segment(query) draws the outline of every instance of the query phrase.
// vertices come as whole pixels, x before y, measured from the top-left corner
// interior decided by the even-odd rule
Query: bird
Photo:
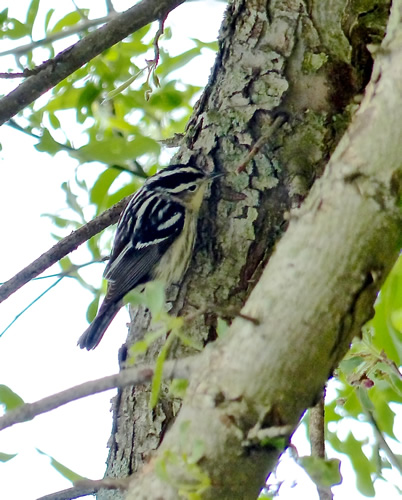
[[[83,349],[92,350],[98,345],[110,324],[122,306],[124,295],[137,288],[141,291],[148,282],[155,280],[163,282],[165,287],[180,280],[186,271],[191,259],[195,242],[198,216],[208,183],[221,174],[208,174],[195,165],[174,164],[148,178],[140,189],[135,193],[122,213],[118,222],[110,257],[104,272],[104,277],[107,281],[107,290],[103,301],[93,321],[79,339],[77,345]]]

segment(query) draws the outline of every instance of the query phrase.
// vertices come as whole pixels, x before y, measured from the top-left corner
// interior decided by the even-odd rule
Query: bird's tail
[[[80,348],[90,350],[95,348],[99,343],[107,329],[121,307],[122,303],[108,303],[105,308],[105,303],[103,303],[97,315],[91,324],[81,336],[78,341],[77,344]]]

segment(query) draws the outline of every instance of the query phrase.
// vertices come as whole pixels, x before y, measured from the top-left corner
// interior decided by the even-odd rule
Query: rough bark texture
[[[217,315],[232,319],[228,309],[242,307],[257,282],[244,311],[259,320],[259,326],[239,318],[234,321],[227,341],[211,344],[202,355],[203,365],[191,382],[185,402],[171,431],[164,435],[178,411],[180,404],[164,395],[154,412],[148,410],[149,387],[123,390],[116,399],[107,476],[124,477],[140,469],[165,436],[157,456],[158,465],[167,468],[171,481],[165,482],[155,475],[155,460],[148,464],[127,498],[179,498],[189,483],[195,492],[201,481],[183,457],[191,455],[201,441],[203,450],[198,466],[214,486],[204,493],[205,498],[255,498],[280,451],[273,446],[261,446],[261,441],[283,434],[288,436],[305,408],[313,404],[325,381],[370,313],[375,294],[396,253],[397,218],[394,199],[389,191],[397,157],[387,158],[383,177],[371,177],[384,166],[373,147],[376,130],[368,132],[364,125],[372,122],[371,107],[358,119],[325,176],[291,224],[262,278],[262,272],[275,244],[287,227],[290,210],[299,206],[330,157],[356,106],[351,99],[363,91],[371,71],[371,58],[365,44],[381,41],[389,3],[333,1],[323,7],[323,2],[239,0],[230,4],[220,33],[220,49],[208,86],[195,110],[177,158],[182,162],[193,160],[206,169],[225,172],[226,176],[212,187],[211,196],[201,216],[197,251],[191,268],[173,301],[172,313],[184,314],[205,306],[211,311],[198,317],[186,333],[205,343],[215,339]],[[287,117],[285,123],[247,165],[244,173],[235,171],[260,137],[265,136],[278,112]],[[149,326],[149,315],[141,310],[134,313],[129,344]],[[156,343],[145,359],[151,361],[161,346]],[[364,137],[355,149],[348,148],[348,141],[359,141],[360,128]],[[104,492],[98,498],[120,498],[121,493]],[[189,351],[177,345],[175,356],[187,355]]]

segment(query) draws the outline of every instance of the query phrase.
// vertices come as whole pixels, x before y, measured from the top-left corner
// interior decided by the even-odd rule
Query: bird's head
[[[218,175],[214,174],[208,174],[197,167],[188,165],[171,165],[154,176],[147,181],[147,187],[177,201],[192,211],[198,211],[204,198],[205,190],[209,182],[213,180]]]

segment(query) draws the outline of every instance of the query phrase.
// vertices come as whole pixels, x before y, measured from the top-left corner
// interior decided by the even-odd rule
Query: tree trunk
[[[192,314],[203,310],[189,326],[185,334],[204,344],[215,341],[218,316],[230,322],[247,301],[243,313],[257,320],[258,324],[240,317],[234,321],[228,337],[206,348],[191,380],[179,418],[180,401],[169,396],[165,386],[155,410],[149,411],[149,386],[120,390],[114,404],[114,422],[107,468],[108,477],[126,477],[150,462],[138,479],[134,479],[127,498],[178,498],[190,483],[195,492],[205,478],[212,483],[201,498],[255,498],[282,449],[276,446],[277,438],[288,438],[306,407],[312,405],[351,340],[370,315],[375,296],[397,253],[396,239],[399,216],[395,211],[395,198],[399,192],[397,156],[387,151],[386,141],[395,148],[395,134],[384,138],[383,163],[374,145],[377,129],[367,130],[366,124],[374,125],[370,109],[378,113],[400,109],[400,103],[384,102],[370,108],[370,100],[358,115],[350,133],[345,136],[330,167],[300,211],[293,211],[301,205],[344,133],[371,74],[372,59],[366,45],[382,42],[390,3],[333,1],[298,1],[236,0],[229,5],[221,30],[218,55],[208,85],[194,111],[176,159],[183,163],[191,160],[207,170],[226,173],[214,185],[201,213],[195,257],[181,286],[172,290],[172,315]],[[134,343],[149,326],[150,315],[142,309],[133,312],[128,345]],[[202,446],[197,475],[183,457],[192,455],[199,441]],[[155,343],[144,358],[147,363],[154,360],[164,340]],[[156,462],[169,471],[169,484],[154,473]],[[171,354],[177,357],[195,353],[179,344]],[[121,492],[100,492],[98,498],[122,498]],[[163,439],[156,461],[150,458]],[[289,219],[293,219],[283,241],[277,243],[287,228]],[[252,158],[240,169],[251,150]],[[275,244],[276,252],[266,267]],[[347,141],[356,141],[356,151]],[[391,126],[384,120],[384,132]]]

